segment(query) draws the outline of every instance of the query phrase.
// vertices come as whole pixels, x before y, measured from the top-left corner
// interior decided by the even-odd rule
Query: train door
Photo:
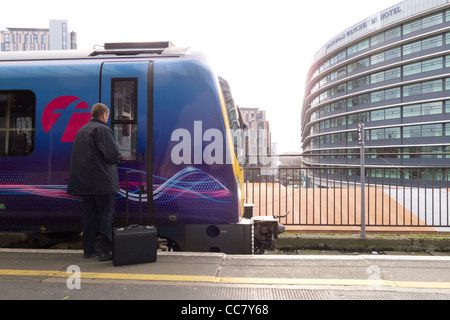
[[[125,216],[125,207],[128,206],[131,222],[141,220],[142,211],[149,207],[150,215],[144,214],[144,219],[151,215],[153,205],[152,196],[148,197],[147,192],[153,189],[152,185],[153,139],[153,126],[152,95],[153,61],[114,61],[104,63],[101,72],[100,97],[102,102],[110,108],[110,125],[118,142],[122,156],[122,160],[118,166],[121,189],[118,202],[116,218],[124,220]],[[128,194],[129,201],[125,206],[125,198]]]

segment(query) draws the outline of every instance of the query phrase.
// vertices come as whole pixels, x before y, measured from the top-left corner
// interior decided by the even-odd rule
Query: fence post
[[[357,131],[358,137],[358,142],[360,145],[361,150],[360,153],[360,164],[361,166],[360,173],[361,181],[360,179],[361,191],[361,237],[365,238],[366,234],[365,225],[365,153],[364,146],[365,148],[365,143],[364,123],[359,122]]]

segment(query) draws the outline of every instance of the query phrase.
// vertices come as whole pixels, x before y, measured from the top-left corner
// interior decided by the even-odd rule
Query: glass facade
[[[417,0],[405,1],[405,6],[396,9],[399,15],[386,26],[371,29],[335,48],[328,53],[324,51],[311,67],[308,75],[302,113],[302,145],[305,163],[312,165],[359,165],[359,146],[356,132],[358,123],[363,122],[365,126],[365,145],[370,165],[389,166],[448,166],[450,143],[450,4],[443,2],[437,6],[429,8],[419,14],[408,14],[407,6],[411,7]],[[327,48],[342,40],[338,38],[330,42]],[[353,33],[350,28],[346,35]]]

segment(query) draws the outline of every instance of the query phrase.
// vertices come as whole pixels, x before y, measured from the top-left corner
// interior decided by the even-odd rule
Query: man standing
[[[91,112],[92,118],[86,125],[81,128],[77,134],[73,145],[71,157],[68,189],[67,193],[71,195],[82,196],[84,204],[83,217],[82,223],[84,258],[91,258],[99,255],[100,261],[112,260],[112,231],[115,207],[115,196],[119,189],[119,181],[117,163],[121,157],[120,151],[112,130],[107,124],[109,117],[109,109],[105,104],[97,103],[92,108]],[[96,248],[95,239],[99,227],[101,238],[99,252]]]

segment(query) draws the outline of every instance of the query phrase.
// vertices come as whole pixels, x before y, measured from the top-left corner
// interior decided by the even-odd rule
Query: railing
[[[288,226],[361,226],[361,198],[360,167],[311,167],[294,166],[278,168],[244,168],[245,184],[243,190],[245,203],[254,203],[254,215],[259,216],[280,215],[290,211],[286,218],[280,218],[280,222]],[[365,204],[365,225],[369,227],[402,227],[406,228],[419,227],[429,231],[435,231],[437,227],[450,228],[450,167],[413,167],[409,168],[381,167],[365,167]]]

